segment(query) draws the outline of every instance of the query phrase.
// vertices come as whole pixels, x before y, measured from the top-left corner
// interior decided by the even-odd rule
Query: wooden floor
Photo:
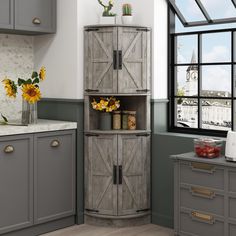
[[[87,225],[79,225],[66,228],[61,230],[55,231],[51,233],[45,234],[42,236],[172,236],[174,235],[173,230],[166,228],[161,227],[156,225],[148,224],[148,225],[132,227],[120,228],[99,227],[95,226]]]

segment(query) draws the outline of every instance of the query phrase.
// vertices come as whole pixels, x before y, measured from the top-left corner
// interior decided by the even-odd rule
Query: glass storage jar
[[[128,129],[131,130],[135,130],[136,128],[136,111],[129,111],[128,116]]]
[[[127,130],[128,128],[128,113],[130,112],[126,111],[123,111],[122,114],[122,128],[123,130]]]
[[[220,156],[221,154],[221,153],[223,142],[221,139],[202,138],[201,138],[197,139],[194,139],[194,149],[195,153],[198,157],[211,158],[215,158]]]
[[[121,112],[119,111],[114,111],[113,114],[113,129],[116,130],[120,130],[121,128]]]

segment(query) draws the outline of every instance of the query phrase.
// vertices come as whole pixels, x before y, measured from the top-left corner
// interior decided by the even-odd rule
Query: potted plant
[[[112,13],[111,11],[114,5],[113,2],[113,0],[109,0],[108,5],[106,5],[101,1],[103,0],[98,0],[99,4],[104,8],[102,16],[100,19],[100,24],[115,24],[116,22],[116,14]]]
[[[102,130],[110,130],[111,128],[111,118],[112,118],[111,114],[112,112],[117,110],[120,106],[120,101],[113,97],[108,98],[110,97],[103,98],[105,97],[101,97],[99,101],[96,101],[96,99],[93,99],[93,101],[91,104],[93,109],[100,112],[99,127]]]
[[[132,12],[132,8],[131,4],[123,4],[122,8],[123,12],[122,20],[123,24],[132,24],[133,20]]]

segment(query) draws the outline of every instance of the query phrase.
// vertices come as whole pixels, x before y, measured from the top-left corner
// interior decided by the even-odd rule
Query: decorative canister
[[[128,116],[129,112],[127,111],[123,111],[122,114],[122,128],[123,130],[127,130],[128,128]]]
[[[135,130],[136,128],[136,111],[129,111],[128,118],[128,129],[131,130]]]
[[[120,130],[121,128],[121,111],[114,111],[113,114],[113,129],[116,130]]]
[[[99,125],[100,130],[111,130],[111,114],[108,112],[100,112],[100,116]]]

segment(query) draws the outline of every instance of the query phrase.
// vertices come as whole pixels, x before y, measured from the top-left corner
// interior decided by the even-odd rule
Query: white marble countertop
[[[77,123],[75,122],[62,121],[54,120],[47,120],[39,119],[37,123],[38,124],[33,124],[26,126],[6,125],[0,125],[0,136],[4,136],[22,134],[35,133],[42,132],[55,131],[62,130],[77,129]]]

